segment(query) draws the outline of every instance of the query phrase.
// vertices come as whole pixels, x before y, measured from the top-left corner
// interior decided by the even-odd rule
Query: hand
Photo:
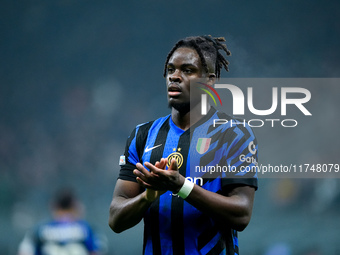
[[[145,197],[147,201],[151,201],[151,202],[155,200],[161,195],[166,192],[165,191],[154,190],[150,188],[146,188]],[[158,160],[155,164],[156,167],[165,170],[167,163],[167,159],[162,158],[159,163]],[[143,184],[143,181],[138,177],[136,178],[137,182],[141,185],[145,187]],[[134,169],[134,174],[138,176],[140,173],[137,169],[135,171]]]
[[[183,184],[185,180],[183,176],[179,174],[177,163],[175,159],[172,160],[169,168],[166,171],[165,167],[167,164],[167,159],[162,159],[154,165],[148,162],[145,163],[145,167],[139,163],[136,164],[137,169],[134,170],[134,174],[138,177],[137,178],[138,183],[147,189],[155,190],[164,192],[169,190],[175,193],[179,191]],[[150,168],[150,172],[145,168],[146,166],[149,170]]]

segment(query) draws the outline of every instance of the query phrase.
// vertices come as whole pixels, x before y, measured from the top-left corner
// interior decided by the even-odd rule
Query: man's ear
[[[213,86],[216,80],[216,74],[214,73],[209,73],[207,79],[207,83],[209,86]]]

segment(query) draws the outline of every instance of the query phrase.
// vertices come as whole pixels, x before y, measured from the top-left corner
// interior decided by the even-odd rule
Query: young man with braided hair
[[[238,246],[237,231],[242,231],[250,221],[255,191],[257,187],[256,173],[246,174],[239,170],[241,163],[244,167],[247,162],[240,162],[240,155],[249,153],[250,143],[253,147],[253,156],[257,161],[257,141],[249,126],[237,125],[211,127],[212,119],[232,119],[232,118],[208,105],[208,113],[202,117],[200,100],[190,100],[190,82],[203,78],[206,84],[212,86],[223,68],[228,71],[228,62],[222,54],[231,55],[222,38],[214,38],[210,36],[196,36],[180,40],[169,53],[166,60],[164,72],[168,94],[168,103],[172,113],[162,118],[137,126],[128,138],[124,155],[120,159],[121,168],[110,207],[109,226],[118,233],[134,226],[144,217],[144,239],[143,250],[145,254],[238,254]],[[237,170],[235,175],[209,177],[203,175],[202,182],[191,182],[195,179],[190,176],[190,158],[196,152],[199,163],[210,165],[214,162],[207,160],[206,154],[214,155],[212,159],[220,164],[232,166]],[[198,141],[202,142],[201,137],[208,137],[207,149],[198,153]],[[244,174],[247,178],[236,178],[236,175]]]

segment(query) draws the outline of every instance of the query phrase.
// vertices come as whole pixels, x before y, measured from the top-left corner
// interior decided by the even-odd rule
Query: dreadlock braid
[[[226,59],[220,52],[220,50],[224,51],[227,56],[231,56],[231,52],[229,51],[225,42],[226,41],[224,37],[213,37],[209,35],[207,36],[202,36],[188,37],[177,42],[168,54],[166,60],[164,68],[163,75],[165,77],[167,73],[167,66],[168,62],[175,50],[181,47],[187,47],[195,49],[199,56],[203,66],[204,70],[208,73],[208,67],[206,58],[210,58],[215,61],[214,66],[216,77],[220,78],[221,69],[224,67],[225,71],[229,71],[228,65],[229,63]]]

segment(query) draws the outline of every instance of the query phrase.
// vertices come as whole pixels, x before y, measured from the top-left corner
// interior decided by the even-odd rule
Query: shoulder
[[[143,136],[143,137],[147,136],[147,132],[148,134],[152,129],[152,131],[160,129],[164,124],[165,123],[167,123],[170,116],[171,115],[166,115],[168,116],[161,117],[157,119],[137,125],[130,136]]]
[[[136,128],[141,129],[139,128],[144,129],[149,128],[153,126],[157,126],[161,124],[161,125],[167,121],[169,120],[170,115],[166,115],[166,116],[161,117],[157,119],[147,122],[137,125]]]

